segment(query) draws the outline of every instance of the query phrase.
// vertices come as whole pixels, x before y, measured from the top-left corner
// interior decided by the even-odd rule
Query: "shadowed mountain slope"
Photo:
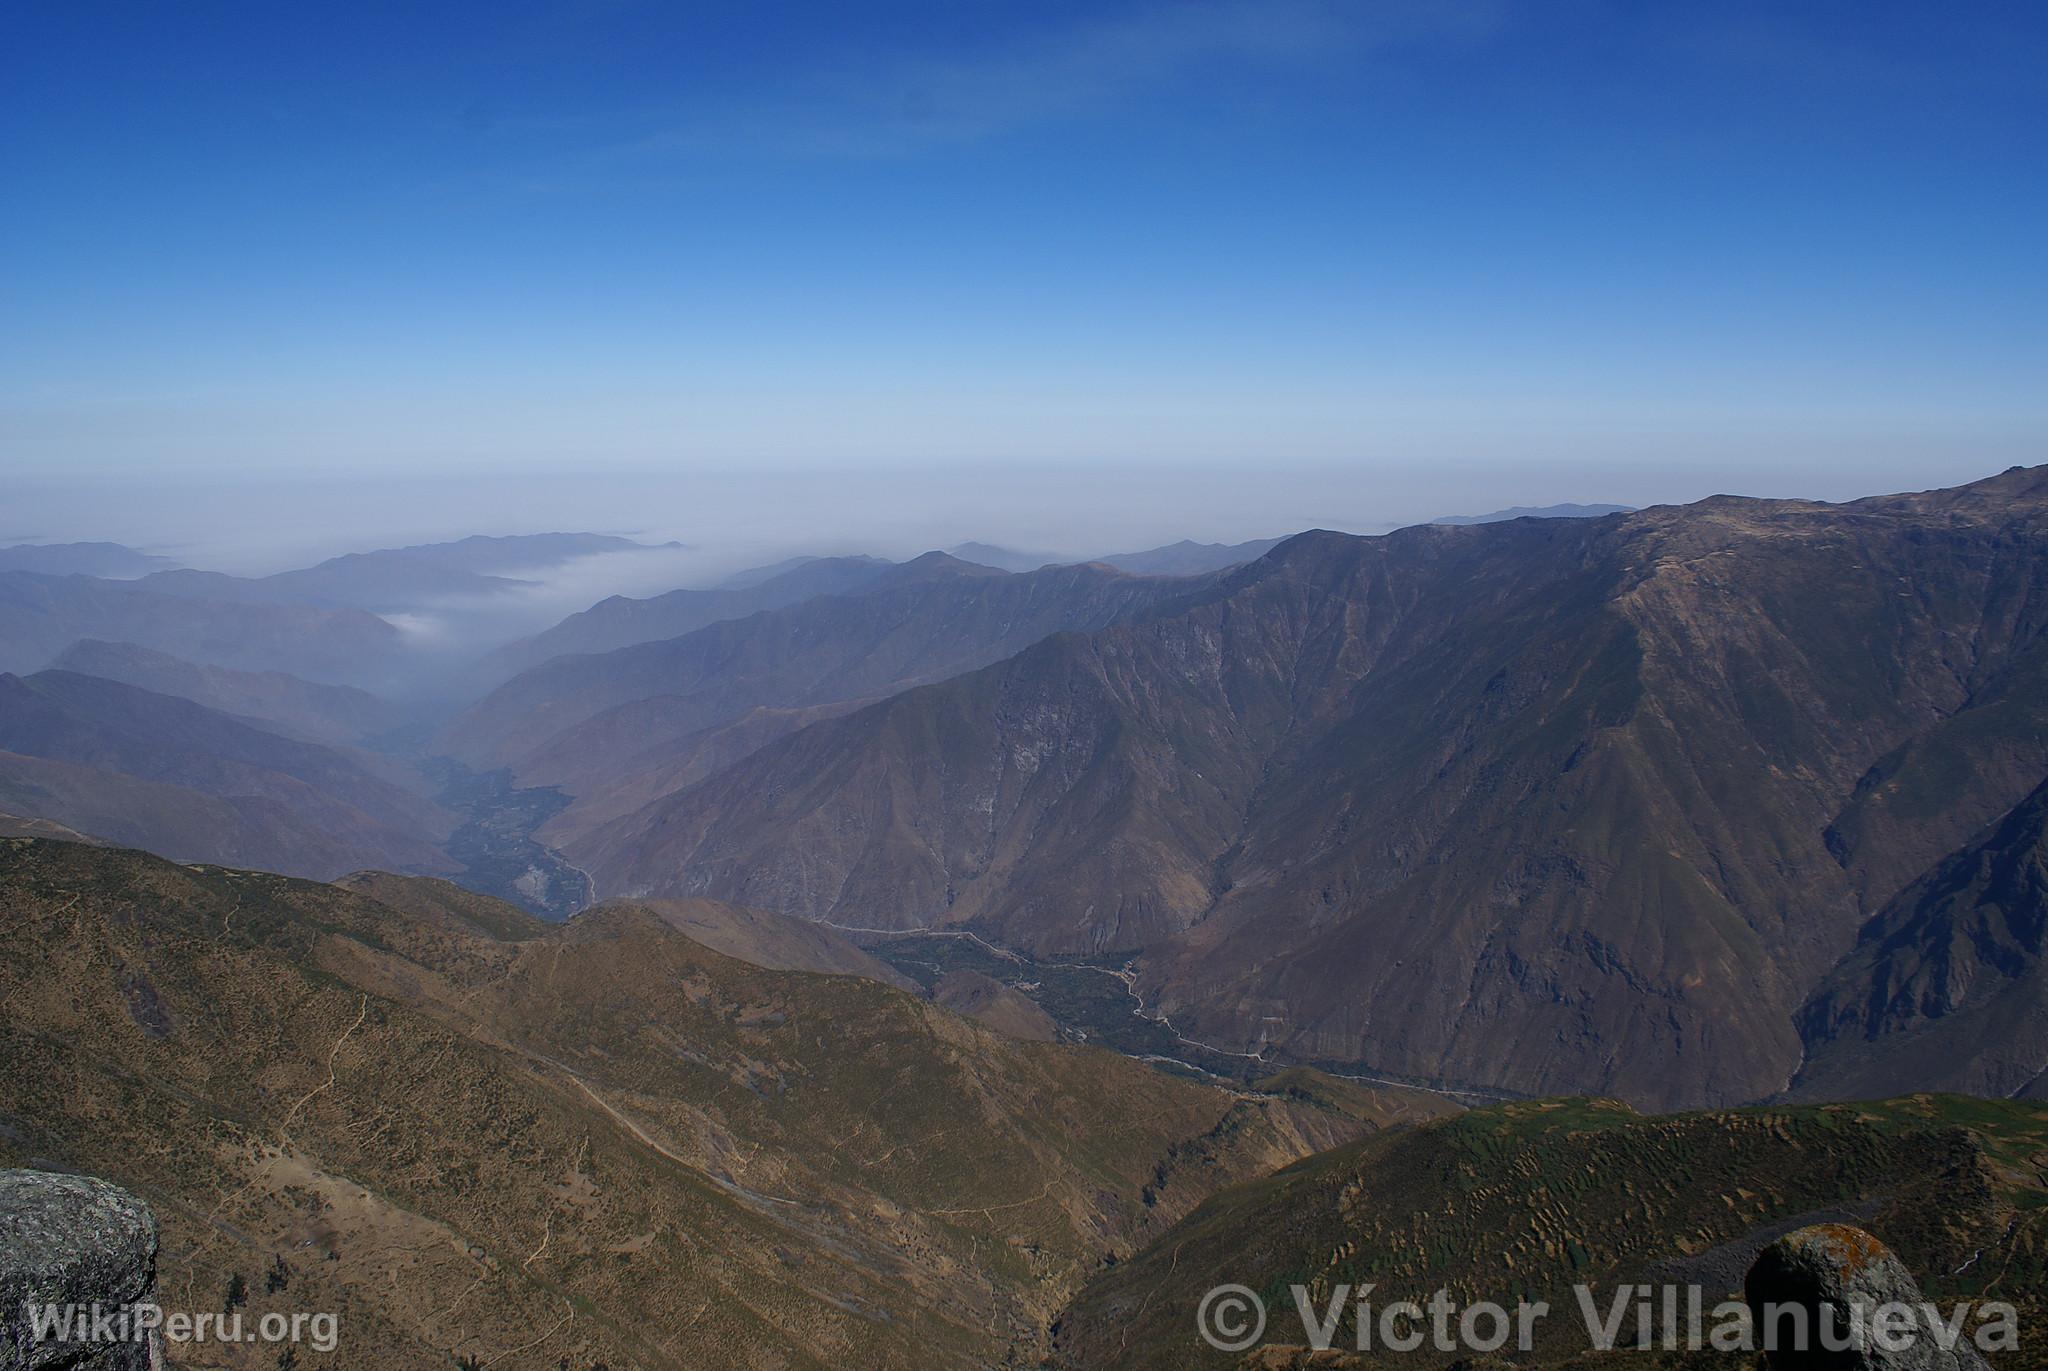
[[[2047,769],[2048,473],[2018,469],[1966,488],[1836,505],[1726,498],[1599,519],[1414,527],[1380,539],[1305,533],[1170,610],[1091,634],[1059,635],[992,667],[812,726],[570,845],[606,894],[700,894],[847,924],[899,928],[962,923],[1035,954],[1141,955],[1140,992],[1193,1039],[1525,1094],[1589,1089],[1660,1105],[1755,1099],[1784,1088],[1803,1054],[1791,1016],[1883,899],[2021,799]]]
[[[45,671],[29,678],[0,674],[0,806],[182,859],[235,860],[299,874],[329,877],[370,864],[425,871],[453,869],[435,845],[452,829],[452,820],[429,802],[380,773],[373,760],[280,734],[187,700],[73,672]]]
[[[1960,1090],[1981,1094],[2038,1098],[2048,1093],[2048,972],[2043,960],[2048,934],[2048,783],[2044,783],[1981,837],[1939,863],[1897,896],[1865,929],[1856,951],[1828,976],[1800,1016],[1809,1054],[1796,1084],[1796,1093],[1811,1098],[1849,1098],[1902,1088]]]
[[[188,662],[174,656],[132,644],[84,640],[72,645],[52,664],[52,668],[122,682],[154,693],[181,697],[221,712],[256,719],[306,739],[337,744],[354,743],[398,728],[406,717],[398,707],[356,687],[315,684],[281,672],[246,672]]]
[[[904,566],[868,557],[811,558],[757,580],[746,576],[710,589],[681,589],[646,598],[612,596],[527,639],[509,645],[493,654],[491,666],[509,675],[559,656],[610,652],[628,646],[678,637],[714,623],[799,603],[819,595],[856,593],[894,579],[913,579],[919,574]]]
[[[589,802],[608,818],[619,794],[654,795],[660,779],[676,775],[684,783],[833,708],[982,666],[1061,630],[1100,627],[1143,612],[1187,590],[1190,582],[1132,577],[1094,566],[1057,567],[1018,576],[967,569],[931,553],[935,565],[908,581],[860,595],[815,597],[799,605],[715,624],[679,638],[593,656],[558,658],[503,685],[451,724],[441,742],[454,756],[477,768],[511,765],[523,784],[554,785]],[[578,808],[557,821],[554,832],[580,832],[594,820]]]
[[[484,937],[427,883],[351,882],[355,891],[61,843],[0,840],[0,1121],[0,1159],[76,1167],[113,1179],[151,1201],[164,1225],[162,1286],[205,1308],[238,1272],[250,1279],[250,1317],[281,1307],[338,1312],[344,1365],[437,1369],[463,1356],[489,1364],[686,1368],[772,1364],[790,1368],[977,1367],[1037,1359],[1052,1316],[1107,1253],[1127,1253],[1219,1186],[1359,1135],[1407,1107],[1398,1093],[1233,1093],[1176,1079],[1103,1051],[1010,1041],[886,985],[855,977],[764,970],[711,952],[647,911],[614,906],[541,931],[506,910],[518,942]],[[259,1295],[257,1276],[283,1255],[289,1292]]]
[[[318,681],[362,682],[377,679],[390,664],[400,645],[400,631],[385,620],[359,610],[241,603],[157,590],[154,577],[131,581],[0,571],[0,670],[19,672],[43,669],[81,638],[133,643],[193,661],[252,671],[283,671]]]

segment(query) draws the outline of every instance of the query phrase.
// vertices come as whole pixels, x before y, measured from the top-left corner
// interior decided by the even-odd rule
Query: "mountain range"
[[[510,767],[522,785],[556,785],[578,801],[550,830],[559,840],[704,775],[773,739],[831,712],[997,661],[1053,634],[1103,627],[1188,592],[1189,582],[1132,576],[1094,565],[1047,567],[1031,573],[1003,574],[933,553],[876,574],[864,591],[815,596],[786,607],[714,623],[682,636],[595,654],[557,657],[510,680],[454,720],[442,733],[439,747],[473,768]]]
[[[1259,554],[1218,570],[1174,577],[1088,562],[1009,573],[938,552],[908,561],[809,557],[647,600],[604,600],[498,659],[544,656],[448,719],[246,658],[250,628],[285,614],[337,647],[364,610],[160,597],[140,583],[0,572],[59,600],[25,615],[43,640],[96,624],[47,654],[57,669],[5,679],[0,804],[12,831],[79,836],[323,878],[360,866],[450,874],[558,917],[594,898],[707,899],[861,930],[966,934],[1038,964],[1079,963],[1126,978],[1144,1014],[1206,1063],[1306,1064],[1483,1097],[1594,1091],[1652,1109],[1909,1089],[2036,1090],[2048,1047],[2032,1009],[2040,962],[2039,790],[2048,775],[2043,469],[2016,469],[1966,487],[1834,504],[1720,497],[1681,507],[1414,526],[1378,538],[1310,531],[1269,547],[1155,549],[1164,566]],[[600,552],[620,541],[568,536],[404,549],[342,564],[469,576],[513,558]],[[1025,1005],[963,978],[951,993],[1035,1024]],[[243,646],[209,646],[210,614]]]
[[[129,643],[199,662],[249,671],[283,671],[316,680],[359,683],[381,677],[400,652],[402,634],[390,622],[362,610],[278,604],[256,604],[171,593],[152,577],[130,580],[0,570],[0,671],[30,672],[42,669],[82,638]]]
[[[608,553],[647,551],[651,546],[627,538],[589,533],[547,533],[497,537],[477,535],[450,542],[340,555],[309,567],[254,578],[185,569],[160,572],[144,579],[145,589],[201,599],[356,608],[379,612],[407,610],[438,599],[461,596],[488,596],[529,583],[518,575],[579,558]]]
[[[813,724],[569,844],[606,894],[705,895],[865,928],[960,927],[1034,954],[1137,959],[1139,991],[1185,1035],[1211,1044],[1368,1068],[1394,1077],[1532,1093],[1592,1089],[1657,1107],[1757,1099],[1787,1088],[1806,1052],[1794,1015],[1886,901],[2028,795],[2048,773],[2046,471],[2018,469],[1962,489],[1834,504],[1725,498],[1604,518],[1417,527],[1379,538],[1307,533],[1197,591],[1091,633],[1054,635],[997,664]]]
[[[117,543],[100,541],[63,543],[24,543],[0,548],[0,571],[27,571],[50,575],[84,575],[114,579],[135,578],[175,567],[173,559],[141,552]]]

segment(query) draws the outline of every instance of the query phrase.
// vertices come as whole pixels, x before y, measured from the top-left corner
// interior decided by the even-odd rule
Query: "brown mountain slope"
[[[233,862],[275,870],[298,870],[316,878],[346,871],[368,859],[434,870],[448,866],[438,849],[404,838],[354,812],[307,795],[303,806],[288,798],[293,788],[274,776],[268,782],[289,792],[285,799],[258,794],[219,796],[88,767],[0,751],[0,806],[27,822],[53,824],[122,846],[142,847],[177,860]]]
[[[165,1226],[161,1285],[167,1307],[214,1308],[234,1272],[252,1283],[281,1255],[291,1270],[287,1291],[251,1295],[251,1308],[337,1311],[345,1365],[437,1369],[459,1355],[507,1366],[724,1367],[947,1368],[1033,1362],[1051,1316],[1107,1252],[1126,1252],[1220,1185],[1353,1136],[1406,1107],[1399,1094],[1237,1094],[1172,1078],[1106,1052],[1008,1041],[890,987],[855,977],[767,971],[713,953],[646,911],[614,907],[509,943],[467,932],[428,883],[366,885],[428,912],[422,918],[349,890],[61,843],[0,840],[0,1160],[75,1167],[110,1177],[150,1200]]]
[[[1896,897],[1865,929],[1857,949],[1822,983],[1800,1017],[1809,1052],[1794,1091],[1809,1098],[1851,1098],[1903,1088],[1961,1090],[1982,1094],[2039,1098],[2048,1093],[2048,864],[2048,783],[2043,784],[1980,838],[1941,862]]]
[[[607,894],[702,894],[859,926],[966,924],[1034,953],[1142,954],[1141,991],[1187,1035],[1218,1045],[1274,1044],[1305,1059],[1351,1061],[1412,1077],[1538,1093],[1589,1089],[1660,1105],[1756,1098],[1783,1088],[1802,1056],[1791,1015],[1882,898],[1899,852],[1939,855],[2016,803],[2048,767],[2048,734],[2006,701],[2040,699],[2048,609],[2048,471],[2017,470],[1962,490],[1834,505],[1722,499],[1613,517],[1409,529],[1381,539],[1303,534],[1181,608],[1093,634],[1056,637],[996,666],[805,729],[682,793],[606,825],[570,848]],[[1891,765],[1939,730],[1976,737],[1966,783],[1936,766]]]
[[[1040,1041],[1056,1041],[1059,1035],[1057,1025],[1047,1013],[1026,995],[987,975],[966,968],[945,973],[931,988],[935,1001],[956,1013],[975,1019],[1007,1036]]]
[[[767,969],[859,976],[915,993],[916,984],[829,928],[810,921],[705,899],[633,901],[633,907],[652,914],[694,941],[727,956]]]
[[[583,724],[568,729],[522,761],[521,772],[538,783],[559,785],[574,794],[574,802],[535,832],[538,839],[563,848],[599,826],[694,785],[757,750],[812,723],[846,714],[872,700],[850,700],[792,709],[754,707],[732,719],[673,738],[670,720],[678,705],[672,697],[655,697],[612,708]]]
[[[53,820],[27,817],[0,811],[0,837],[25,837],[48,838],[101,846],[104,841],[92,835],[79,832]]]
[[[73,672],[47,671],[26,679],[0,674],[0,786],[17,812],[54,819],[76,829],[183,858],[244,861],[299,875],[331,876],[372,864],[427,872],[454,868],[434,844],[453,828],[449,815],[386,777],[371,759],[277,733],[183,699]]]
[[[544,935],[552,924],[508,903],[463,888],[445,880],[370,870],[353,872],[330,883],[338,888],[358,894],[429,925],[499,941],[516,942]]]

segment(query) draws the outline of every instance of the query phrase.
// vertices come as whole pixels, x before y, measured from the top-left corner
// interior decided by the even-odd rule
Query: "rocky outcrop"
[[[133,1307],[154,1302],[159,1230],[144,1202],[113,1185],[92,1178],[24,1170],[0,1170],[0,1371],[33,1371],[61,1367],[68,1371],[148,1371],[162,1364],[160,1344],[153,1332],[136,1328]],[[37,1327],[36,1311],[54,1309],[63,1315],[61,1334]]]
[[[1923,1293],[1909,1270],[1881,1241],[1860,1228],[1838,1224],[1821,1224],[1799,1229],[1763,1249],[1745,1279],[1744,1292],[1772,1371],[1988,1371],[1988,1365],[1964,1336],[1945,1348],[1926,1324]],[[1885,1309],[1912,1311],[1910,1328],[1881,1328]]]

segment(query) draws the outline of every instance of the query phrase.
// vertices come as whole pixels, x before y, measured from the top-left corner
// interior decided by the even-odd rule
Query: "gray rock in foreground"
[[[162,1363],[156,1338],[37,1342],[28,1308],[47,1305],[75,1306],[88,1311],[96,1304],[108,1313],[155,1299],[158,1229],[152,1213],[140,1199],[109,1183],[86,1177],[21,1170],[0,1170],[0,1371],[38,1371],[59,1366],[68,1371],[145,1371]]]
[[[1779,1320],[1780,1348],[1767,1354],[1771,1371],[1990,1371],[1966,1334],[1945,1350],[1919,1319],[1907,1347],[1887,1348],[1874,1327],[1875,1312],[1885,1305],[1901,1305],[1916,1310],[1926,1299],[1913,1275],[1893,1252],[1872,1234],[1851,1225],[1824,1223],[1798,1229],[1764,1248],[1748,1271],[1743,1288],[1761,1342],[1772,1319],[1770,1307],[1802,1306],[1812,1335],[1804,1348],[1789,1346],[1789,1321]],[[1818,1340],[1825,1305],[1839,1342],[1855,1321],[1862,1329],[1861,1346],[1829,1351]]]

